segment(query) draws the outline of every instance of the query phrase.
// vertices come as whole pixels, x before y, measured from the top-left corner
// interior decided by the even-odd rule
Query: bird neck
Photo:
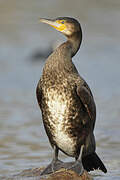
[[[82,34],[79,30],[78,32],[76,32],[70,36],[69,36],[67,41],[66,44],[68,44],[71,48],[71,57],[72,57],[76,54],[80,47],[82,39]]]

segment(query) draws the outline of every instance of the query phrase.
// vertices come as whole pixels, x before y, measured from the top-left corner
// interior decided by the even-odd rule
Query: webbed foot
[[[69,164],[67,168],[68,170],[72,170],[76,172],[77,174],[81,175],[83,173],[84,169],[82,163],[82,154],[84,146],[83,144],[81,147],[80,154],[77,160],[71,165]]]
[[[65,162],[63,162],[59,160],[53,160],[41,173],[40,175],[46,175],[52,173],[53,173],[61,168],[62,168],[62,167],[64,163]]]
[[[75,161],[77,162],[64,163],[66,164],[66,167],[64,167],[68,170],[72,170],[76,172],[77,174],[81,175],[83,173],[84,169],[81,161],[79,160]]]
[[[84,146],[83,144],[81,147],[81,149],[80,154],[78,159],[74,162],[63,162],[59,160],[58,160],[57,156],[58,158],[58,151],[55,147],[54,151],[55,149],[54,157],[51,163],[42,171],[40,175],[45,175],[53,173],[58,170],[62,168],[64,168],[68,170],[72,170],[76,172],[77,174],[81,175],[83,173],[84,169],[82,163],[82,153]]]
[[[55,161],[53,161],[42,171],[40,175],[45,175],[53,173],[58,170],[62,168],[65,168],[67,170],[72,170],[76,172],[77,174],[81,175],[82,174],[84,169],[82,165],[82,162],[78,160],[75,162],[63,162],[59,160]]]

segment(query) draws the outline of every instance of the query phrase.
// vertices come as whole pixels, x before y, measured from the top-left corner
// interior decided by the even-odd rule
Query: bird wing
[[[41,107],[42,93],[41,82],[41,78],[37,86],[36,91],[36,95],[39,106]]]
[[[81,82],[77,84],[77,94],[79,97],[82,103],[86,110],[86,113],[87,111],[89,117],[93,123],[93,128],[94,128],[96,116],[96,108],[93,96],[89,87],[87,84],[88,83],[83,82],[82,84]]]

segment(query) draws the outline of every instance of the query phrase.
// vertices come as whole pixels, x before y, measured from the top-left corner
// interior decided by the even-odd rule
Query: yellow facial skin
[[[70,35],[71,33],[71,32],[68,27],[70,27],[67,25],[69,25],[66,20],[62,19],[64,20],[56,20],[56,21],[48,19],[40,18],[40,22],[42,22],[51,26],[57,30],[61,32],[66,35]]]
[[[57,30],[62,32],[62,31],[66,30],[65,20],[56,20],[56,25],[52,25],[51,23],[51,26]]]

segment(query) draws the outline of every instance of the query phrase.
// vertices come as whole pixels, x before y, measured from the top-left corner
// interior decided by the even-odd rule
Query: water
[[[64,37],[53,29],[43,24],[38,24],[38,17],[74,16],[81,21],[83,32],[83,40],[80,52],[74,57],[74,62],[80,73],[89,84],[93,92],[97,106],[97,119],[95,133],[97,144],[97,152],[105,164],[108,170],[107,175],[99,171],[92,172],[95,180],[101,179],[104,180],[120,179],[120,127],[119,119],[120,115],[120,54],[119,56],[120,48],[119,44],[120,40],[120,26],[119,22],[120,14],[120,2],[117,0],[113,1],[109,0],[98,1],[94,0],[89,1],[77,0],[75,2],[69,1],[69,3],[62,1],[42,1],[22,0],[18,2],[14,0],[8,1],[1,0],[0,3],[0,85],[0,167],[0,177],[14,174],[28,168],[46,166],[52,158],[52,151],[43,127],[41,115],[36,99],[35,90],[43,68],[44,62],[44,57],[37,61],[34,59],[32,60],[33,55],[38,49],[40,52],[49,50],[54,41],[58,40],[63,41]],[[60,157],[66,161],[71,159],[62,154]]]

